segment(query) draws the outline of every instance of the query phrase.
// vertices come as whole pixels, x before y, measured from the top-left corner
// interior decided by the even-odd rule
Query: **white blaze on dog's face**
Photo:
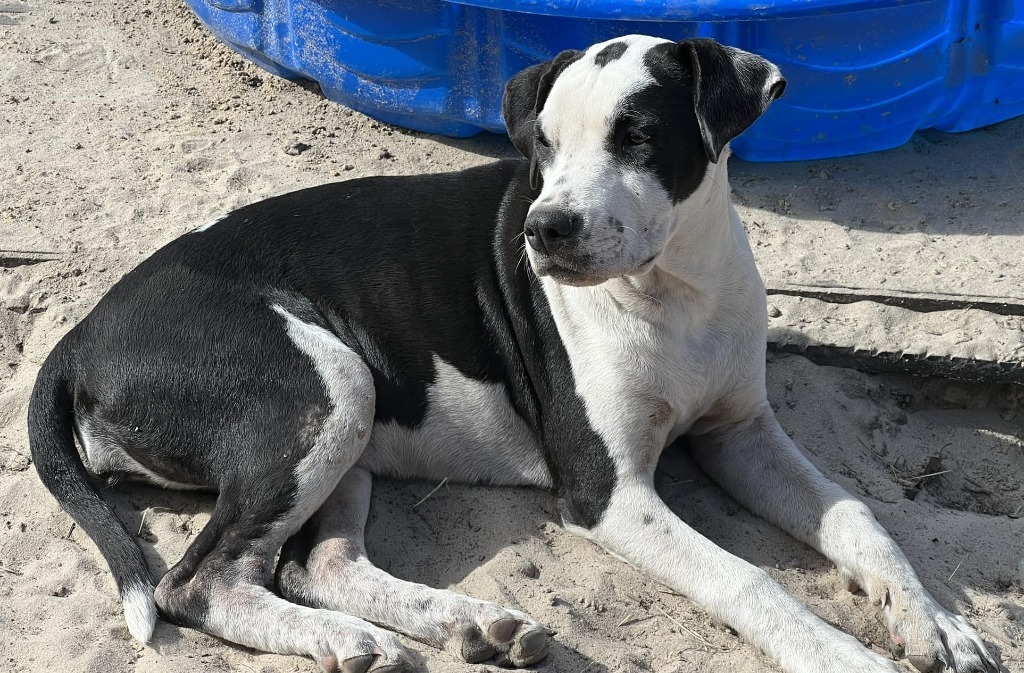
[[[717,161],[726,142],[750,125],[781,92],[785,84],[776,68],[759,57],[706,40],[671,41],[644,36],[629,36],[598,44],[583,52],[564,52],[552,61],[521,72],[507,86],[503,112],[514,144],[533,164],[532,176],[542,176],[542,186],[529,211],[524,229],[530,262],[536,274],[574,285],[597,284],[614,277],[644,274],[653,267],[678,227],[685,226],[686,201],[704,181],[709,163]]]
[[[657,84],[643,61],[653,44],[666,41],[643,37],[632,37],[593,47],[558,76],[537,119],[538,157],[544,185],[529,214],[535,223],[527,253],[536,273],[571,283],[601,282],[611,277],[641,273],[653,263],[671,234],[673,200],[644,156],[657,134],[658,121],[649,111],[637,109],[638,97]],[[565,242],[556,245],[551,233],[535,230],[541,227],[560,226],[550,220],[568,217],[572,231]],[[706,168],[706,161],[693,168],[699,172]]]

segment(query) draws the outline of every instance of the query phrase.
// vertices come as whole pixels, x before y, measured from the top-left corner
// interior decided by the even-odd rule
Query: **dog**
[[[746,236],[728,193],[728,143],[757,119],[786,87],[778,68],[761,57],[701,38],[677,42],[631,35],[559,56],[516,74],[507,85],[502,109],[513,145],[525,156],[450,174],[359,179],[307,189],[252,204],[176,239],[122,278],[50,354],[39,372],[27,417],[32,454],[42,482],[99,547],[117,581],[130,634],[149,642],[157,616],[253,649],[312,657],[324,670],[351,673],[408,671],[415,663],[394,632],[445,649],[462,660],[525,667],[545,657],[551,632],[524,612],[393,578],[368,561],[363,539],[373,475],[541,487],[556,493],[563,525],[695,601],[791,673],[894,673],[898,667],[814,615],[761,570],[723,551],[682,522],[655,493],[652,476],[663,448],[686,433],[697,463],[740,503],[823,553],[877,605],[893,637],[920,671],[998,671],[975,630],[935,602],[867,507],[819,473],[781,429],[765,396],[766,296]],[[219,494],[210,521],[179,560],[155,586],[138,547],[90,482],[85,462],[93,473]]]

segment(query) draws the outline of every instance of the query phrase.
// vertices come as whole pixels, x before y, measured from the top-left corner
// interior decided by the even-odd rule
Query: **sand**
[[[175,0],[41,2],[0,2],[0,440],[0,669],[15,672],[59,670],[192,673],[225,670],[270,673],[314,670],[309,659],[255,653],[161,621],[149,648],[128,636],[113,582],[96,548],[40,485],[29,460],[25,426],[27,399],[39,364],[62,334],[85,315],[115,280],[161,245],[218,214],[276,193],[362,175],[430,172],[469,166],[514,153],[500,137],[457,141],[394,129],[323,100],[314,89],[276,79],[225,49]],[[869,375],[788,356],[770,358],[767,386],[782,423],[818,466],[865,501],[900,543],[927,586],[944,605],[964,611],[1010,672],[1024,672],[1024,601],[1016,564],[1024,555],[1024,450],[1020,388]],[[528,611],[559,632],[542,670],[563,673],[642,672],[667,673],[776,671],[769,661],[689,602],[556,526],[550,497],[527,490],[446,486],[415,509],[434,483],[377,483],[367,538],[373,560],[400,577],[446,587]],[[1021,287],[997,275],[1020,272],[1022,218],[1019,173],[1024,121],[959,136],[925,133],[903,149],[855,159],[772,166],[732,162],[733,184],[766,278],[796,281],[897,278],[905,289],[936,285],[924,277],[951,279],[942,289],[1005,295]],[[709,538],[765,569],[820,615],[884,653],[888,638],[864,597],[848,594],[836,570],[822,557],[745,511],[705,478],[680,449],[670,449],[659,470],[658,487],[674,509]],[[208,518],[214,501],[133,486],[104,490],[158,574],[175,562]],[[484,671],[422,646],[412,643],[435,673]],[[907,245],[926,247],[926,237],[945,254],[907,254]],[[966,211],[971,219],[969,236],[956,224]]]

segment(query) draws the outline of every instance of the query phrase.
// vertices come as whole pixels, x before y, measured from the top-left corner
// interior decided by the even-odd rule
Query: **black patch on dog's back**
[[[625,52],[628,48],[628,44],[624,42],[613,42],[605,47],[595,55],[595,64],[599,67],[603,67],[612,61],[619,59]]]
[[[238,258],[269,261],[263,269],[246,268],[235,271],[271,288],[287,288],[323,316],[320,322],[302,310],[303,319],[318,325],[323,322],[365,361],[373,376],[377,393],[376,420],[415,427],[422,423],[429,404],[428,389],[436,380],[435,355],[472,380],[503,383],[508,363],[497,353],[487,321],[490,304],[501,302],[491,249],[493,224],[512,167],[498,163],[460,173],[425,176],[381,177],[306,189],[248,206],[202,234],[212,246],[220,236],[230,237],[232,245],[251,249],[239,251]],[[401,208],[382,207],[388,195],[402,194]],[[267,298],[279,302],[288,295],[266,291]],[[301,312],[303,306],[293,300],[288,309]]]
[[[469,379],[502,384],[513,407],[540,440],[565,520],[586,527],[594,526],[606,510],[615,484],[615,470],[605,443],[591,427],[582,398],[578,394],[568,355],[541,284],[521,260],[521,233],[527,210],[537,193],[529,187],[529,163],[512,160],[445,175],[368,179],[304,190],[242,209],[250,223],[230,236],[239,246],[259,239],[262,250],[251,257],[276,260],[281,272],[270,271],[270,282],[307,298],[331,323],[333,331],[365,360],[373,375],[377,394],[376,420],[418,427],[427,411],[429,386],[436,381],[433,356],[439,357]],[[382,206],[388,194],[403,194],[401,209]]]

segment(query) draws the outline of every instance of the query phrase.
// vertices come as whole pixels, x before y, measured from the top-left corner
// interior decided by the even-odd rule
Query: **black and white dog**
[[[678,43],[632,35],[560,56],[515,75],[506,89],[504,111],[511,138],[528,161],[505,161],[452,174],[354,180],[295,192],[248,206],[170,243],[123,278],[57,346],[39,373],[28,416],[32,453],[42,480],[102,551],[120,588],[130,632],[148,642],[159,610],[166,619],[260,650],[311,656],[328,672],[405,671],[413,661],[392,631],[444,648],[461,659],[525,666],[545,657],[549,631],[526,614],[449,592],[401,581],[374,567],[364,554],[363,531],[373,475],[545,487],[557,493],[565,526],[701,604],[792,673],[893,673],[897,666],[815,616],[759,569],[717,548],[674,515],[652,488],[654,468],[665,445],[687,432],[698,463],[740,502],[825,554],[878,605],[895,640],[920,670],[997,671],[997,666],[968,622],[939,606],[865,506],[817,472],[780,428],[765,397],[766,295],[727,186],[727,143],[757,119],[786,86],[777,68],[760,57],[700,39]],[[219,495],[210,522],[155,589],[139,548],[92,486],[76,449],[76,435],[94,473],[145,479],[170,488],[215,490]],[[267,589],[282,545],[276,578],[279,595]]]

